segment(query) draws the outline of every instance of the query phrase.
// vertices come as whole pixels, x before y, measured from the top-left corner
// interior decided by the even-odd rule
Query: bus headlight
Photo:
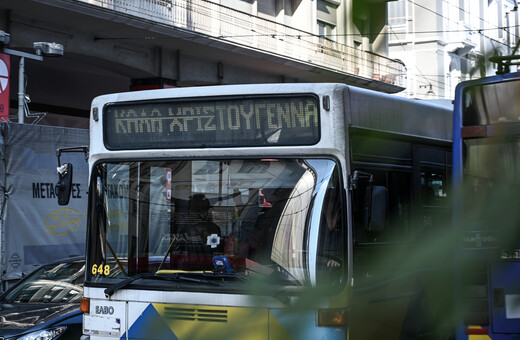
[[[348,322],[348,311],[345,309],[322,309],[317,311],[317,327],[346,327]]]

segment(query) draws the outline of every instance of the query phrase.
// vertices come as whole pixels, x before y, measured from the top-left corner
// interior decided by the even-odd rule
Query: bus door
[[[504,260],[497,262],[491,263],[491,290],[492,330],[494,334],[516,334],[520,333],[520,259],[515,259],[511,260]]]

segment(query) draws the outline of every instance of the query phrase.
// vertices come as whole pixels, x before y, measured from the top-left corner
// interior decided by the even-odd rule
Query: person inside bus
[[[337,268],[341,266],[343,255],[343,240],[341,208],[341,202],[338,188],[327,188],[324,199],[320,230],[318,250],[321,254],[322,260],[320,265],[330,268]]]
[[[221,231],[219,226],[213,222],[212,215],[212,207],[209,201],[204,194],[195,194],[190,197],[189,206],[189,216],[188,225],[190,229],[189,235],[196,237],[192,240],[200,244],[203,254],[211,254],[222,251],[221,236]]]
[[[211,211],[212,207],[207,197],[203,194],[193,194],[188,201],[188,215],[186,219],[179,228],[177,234],[179,238],[174,244],[173,253],[185,255],[185,258],[179,259],[178,264],[184,269],[208,269],[212,268],[211,258],[214,254],[221,253],[223,249],[221,230],[219,226],[213,222]]]
[[[262,264],[270,264],[272,247],[274,236],[284,208],[287,203],[288,197],[290,190],[277,187],[275,188],[264,188],[259,190],[258,203],[259,210],[254,225],[248,227],[243,233],[244,237],[241,241],[240,246],[240,257],[248,258]]]

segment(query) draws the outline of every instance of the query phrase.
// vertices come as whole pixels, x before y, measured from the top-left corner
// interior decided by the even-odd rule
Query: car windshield
[[[29,277],[6,293],[4,297],[3,301],[10,303],[72,303],[79,302],[83,294],[83,287],[85,264],[83,260],[76,262],[66,262],[55,264],[46,265],[38,269],[29,275]]]
[[[272,277],[276,284],[295,285],[315,285],[320,279],[330,281],[330,277],[318,274],[323,271],[332,272],[333,282],[341,280],[345,272],[343,232],[344,212],[340,192],[339,170],[335,161],[328,159],[271,159],[215,160],[200,160],[104,162],[94,166],[91,179],[90,224],[88,241],[89,255],[87,281],[99,283],[112,283],[143,273],[190,276],[207,273],[227,275],[231,278],[254,276]],[[155,280],[149,284],[166,285],[163,280]]]

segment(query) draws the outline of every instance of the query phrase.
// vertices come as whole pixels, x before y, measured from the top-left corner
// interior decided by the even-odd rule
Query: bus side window
[[[387,195],[388,195],[386,187],[382,186],[376,186],[372,185],[367,188],[365,195],[365,202],[363,218],[364,220],[364,228],[369,231],[376,232],[381,232],[385,230],[386,224],[388,203],[387,202]]]
[[[359,190],[354,190],[353,194],[354,218],[354,237],[357,244],[381,242],[401,242],[410,231],[411,193],[411,176],[409,172],[389,171],[384,171],[371,169],[361,170],[373,175],[373,190],[381,190],[378,194],[386,196],[386,204],[381,201],[378,203],[386,205],[387,210],[387,216],[384,228],[380,226],[367,226],[365,219],[366,215],[364,212],[367,206],[366,200],[370,197],[368,194],[368,183],[362,184]]]
[[[440,171],[436,170],[422,170],[421,173],[421,198],[423,206],[447,206],[447,193],[446,191],[447,187],[446,178],[445,174]]]

